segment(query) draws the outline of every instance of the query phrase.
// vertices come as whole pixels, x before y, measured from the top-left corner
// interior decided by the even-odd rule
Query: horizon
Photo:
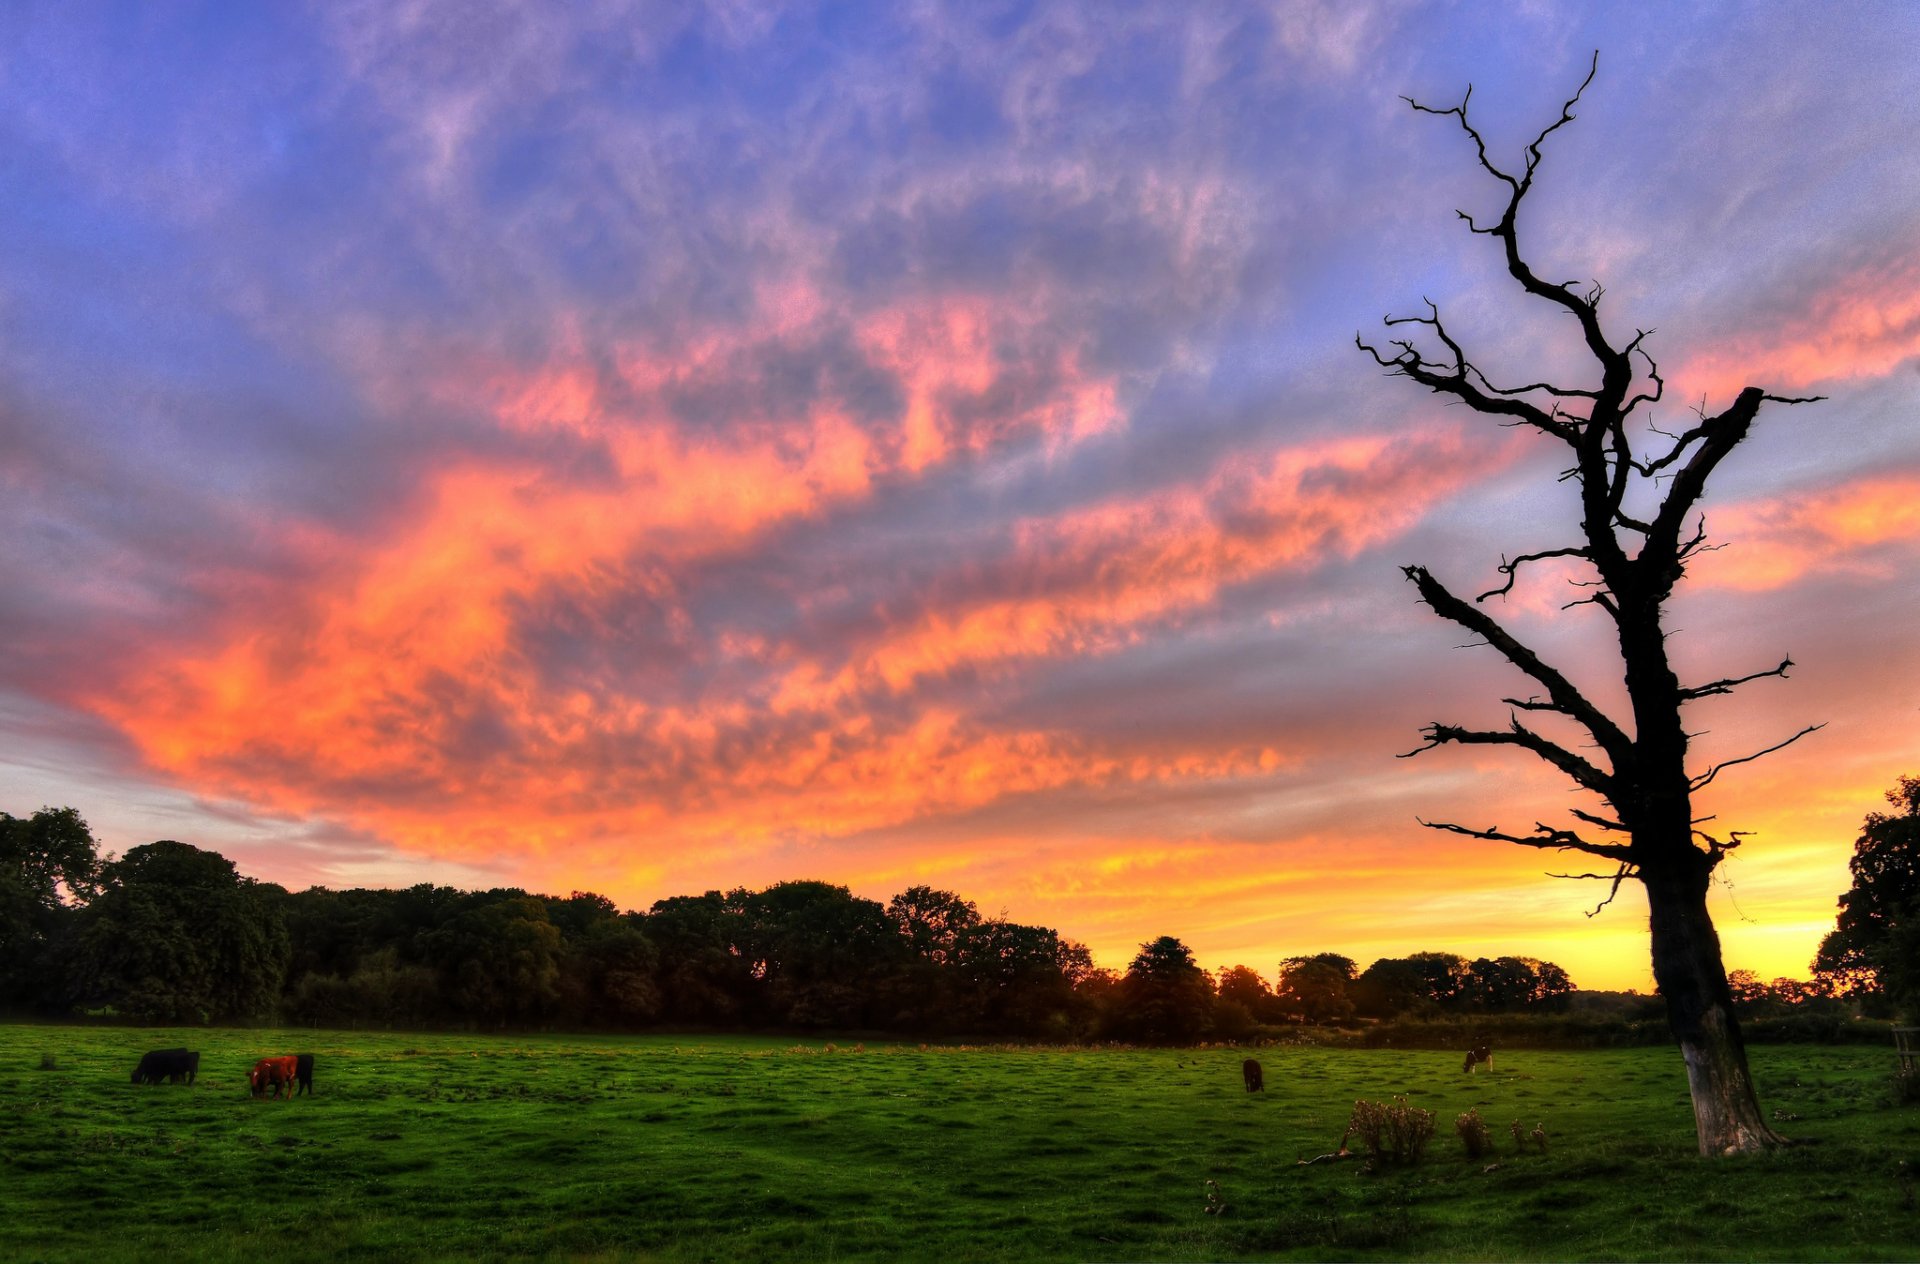
[[[1419,604],[1398,568],[1418,562],[1469,594],[1498,585],[1502,557],[1563,544],[1575,524],[1552,446],[1389,379],[1352,344],[1432,298],[1500,380],[1536,381],[1568,362],[1568,322],[1519,299],[1487,246],[1454,218],[1494,196],[1457,126],[1406,107],[1471,99],[1501,158],[1519,152],[1600,59],[1574,123],[1552,135],[1521,232],[1541,273],[1597,280],[1609,333],[1650,327],[1674,423],[1751,385],[1827,399],[1767,410],[1708,490],[1714,540],[1670,603],[1676,664],[1693,681],[1797,667],[1689,710],[1700,768],[1826,722],[1819,734],[1719,778],[1697,801],[1727,829],[1754,831],[1711,897],[1727,969],[1800,979],[1833,918],[1861,821],[1920,760],[1920,312],[1919,9],[1428,11],[1389,2],[1258,11],[1168,5],[1116,18],[1099,6],[709,6],[667,11],[209,11],[191,21],[79,5],[9,17],[7,258],[0,261],[0,520],[14,546],[0,562],[0,810],[76,807],[107,851],[178,838],[287,888],[436,885],[598,893],[638,911],[665,897],[811,878],[878,900],[926,884],[1089,946],[1098,965],[1122,970],[1140,941],[1173,934],[1211,971],[1331,951],[1365,962],[1423,951],[1554,960],[1586,991],[1651,990],[1644,901],[1632,883],[1596,918],[1606,885],[1544,876],[1580,864],[1422,829],[1416,817],[1524,828],[1581,802],[1523,753],[1415,749],[1428,722],[1499,723],[1518,677]],[[1562,611],[1568,575],[1536,566],[1494,610],[1611,706],[1621,688],[1590,611]]]

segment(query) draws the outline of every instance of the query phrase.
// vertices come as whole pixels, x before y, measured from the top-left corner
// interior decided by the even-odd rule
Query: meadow
[[[657,1259],[661,1260],[1766,1259],[1912,1259],[1920,1254],[1920,1108],[1891,1104],[1892,1049],[1872,1046],[1760,1046],[1751,1050],[1765,1105],[1800,1145],[1764,1158],[1697,1159],[1682,1066],[1671,1048],[1497,1053],[1494,1071],[1464,1076],[1459,1053],[1284,1046],[1260,1049],[1268,1091],[1243,1091],[1239,1050],[984,1048],[713,1037],[603,1037],[96,1028],[0,1025],[0,1258],[15,1260]],[[1336,1148],[1355,1099],[1401,1095],[1436,1113],[1437,1132],[1420,1163],[1374,1170],[1354,1159],[1299,1165]],[[291,1101],[251,1100],[244,1075],[257,1055],[314,1052],[316,1095]],[[141,1051],[179,1044],[204,1052],[198,1084],[134,1087],[128,1079]],[[1469,1160],[1452,1123],[1473,1107],[1492,1125],[1497,1154]],[[1543,1127],[1548,1150],[1517,1153],[1507,1126]]]

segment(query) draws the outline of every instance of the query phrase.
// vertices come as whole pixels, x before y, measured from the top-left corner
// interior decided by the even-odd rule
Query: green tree
[[[1321,953],[1308,956],[1287,958],[1281,962],[1279,982],[1274,994],[1277,1004],[1288,1015],[1309,1023],[1337,1022],[1352,1016],[1355,1004],[1349,993],[1357,974],[1357,963],[1340,954]]]
[[[1275,994],[1258,972],[1246,965],[1237,965],[1221,970],[1216,981],[1216,992],[1220,1002],[1236,1004],[1244,1008],[1249,1015],[1258,1020],[1267,1020],[1274,1016]]]
[[[289,940],[279,906],[285,891],[241,876],[226,857],[170,839],[134,848],[102,869],[100,893],[82,910],[73,965],[77,995],[91,1005],[106,1005],[143,1020],[196,1023],[267,1016],[278,1002],[290,955]]]
[[[536,1023],[550,1016],[561,999],[563,941],[559,929],[550,922],[546,901],[518,891],[482,892],[471,898],[471,905],[430,935],[428,949],[454,1007],[464,1018],[501,1025]]]
[[[642,926],[660,953],[658,980],[663,995],[663,1014],[680,1023],[725,1025],[734,1022],[744,1006],[753,983],[746,960],[735,949],[738,915],[717,889],[698,896],[675,896],[655,902]]]
[[[1849,864],[1853,885],[1840,896],[1835,928],[1824,937],[1813,962],[1814,974],[1840,991],[1851,994],[1885,993],[1912,1015],[1916,1010],[1915,922],[1920,920],[1920,779],[1903,775],[1885,796],[1894,813],[1870,812],[1864,821]]]
[[[96,893],[100,865],[96,844],[84,819],[73,808],[46,808],[24,819],[0,812],[0,1007],[57,1008],[62,971],[56,968],[60,941],[72,927],[76,906]]]
[[[1206,1033],[1215,998],[1211,979],[1195,962],[1190,949],[1174,936],[1163,936],[1143,944],[1121,981],[1122,1020],[1130,1036],[1143,1042],[1168,1044],[1192,1042]]]
[[[891,1015],[891,999],[907,949],[885,907],[872,900],[853,896],[846,887],[817,881],[781,882],[760,892],[734,891],[726,902],[736,915],[734,944],[745,962],[766,1021],[805,1027],[854,1027],[872,1025],[876,1012]]]

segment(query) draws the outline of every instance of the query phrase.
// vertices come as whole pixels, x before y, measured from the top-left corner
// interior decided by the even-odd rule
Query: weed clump
[[[1434,1133],[1434,1116],[1433,1111],[1412,1107],[1404,1096],[1396,1096],[1391,1104],[1364,1100],[1356,1100],[1347,1130],[1342,1139],[1343,1148],[1347,1137],[1358,1137],[1372,1161],[1405,1164],[1416,1162]]]
[[[1493,1146],[1489,1130],[1476,1109],[1471,1109],[1457,1117],[1455,1126],[1469,1158],[1477,1159],[1492,1152]]]
[[[1510,1123],[1510,1131],[1518,1152],[1525,1153],[1530,1145],[1536,1147],[1541,1154],[1547,1153],[1547,1138],[1542,1125],[1538,1124],[1530,1131],[1523,1131],[1521,1123],[1517,1120]]]

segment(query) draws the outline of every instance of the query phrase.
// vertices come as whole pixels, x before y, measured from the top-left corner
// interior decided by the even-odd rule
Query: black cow
[[[1246,1059],[1243,1063],[1243,1074],[1246,1090],[1252,1092],[1264,1090],[1263,1069],[1260,1063],[1253,1059]]]
[[[295,1094],[303,1092],[311,1096],[313,1075],[314,1055],[310,1053],[297,1054],[296,1077],[298,1087]]]
[[[132,1083],[158,1084],[163,1080],[175,1083],[183,1081],[191,1085],[196,1080],[200,1057],[200,1053],[182,1048],[151,1051],[143,1055],[132,1075]]]

